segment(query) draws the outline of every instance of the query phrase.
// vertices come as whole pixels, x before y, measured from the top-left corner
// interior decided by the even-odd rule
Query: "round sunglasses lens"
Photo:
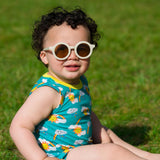
[[[55,51],[55,55],[59,58],[65,58],[68,54],[69,51],[67,46],[63,44],[60,44],[56,46]]]
[[[79,45],[78,44],[77,51],[78,55],[81,57],[87,57],[90,53],[90,48],[88,44],[83,43]]]

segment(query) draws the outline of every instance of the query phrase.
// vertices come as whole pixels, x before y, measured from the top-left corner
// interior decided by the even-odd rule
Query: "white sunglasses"
[[[54,55],[56,59],[60,60],[64,60],[68,58],[71,53],[71,50],[74,49],[75,51],[76,56],[81,59],[86,59],[90,57],[94,48],[95,48],[95,45],[93,44],[88,43],[90,42],[85,41],[81,41],[79,42],[74,46],[69,46],[68,44],[61,42],[62,43],[58,43],[53,46],[46,48],[43,49],[43,51],[51,50],[53,55]]]

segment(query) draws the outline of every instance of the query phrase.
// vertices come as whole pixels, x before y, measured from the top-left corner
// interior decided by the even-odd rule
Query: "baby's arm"
[[[49,87],[41,87],[34,91],[27,99],[15,116],[11,124],[10,130],[10,134],[17,147],[21,153],[26,159],[33,160],[42,160],[46,158],[46,160],[49,159],[57,160],[57,158],[48,158],[46,154],[39,146],[33,134],[36,125],[44,119],[48,117],[53,108],[57,106],[59,104],[60,100],[60,95],[53,89]]]
[[[92,127],[92,135],[93,141],[95,144],[102,143],[108,143],[112,142],[112,141],[107,132],[108,129],[101,125],[100,121],[99,120],[95,114],[94,112],[91,113]]]

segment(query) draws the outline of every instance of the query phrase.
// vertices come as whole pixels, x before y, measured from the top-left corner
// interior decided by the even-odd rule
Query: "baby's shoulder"
[[[53,108],[55,108],[59,105],[61,97],[61,95],[54,89],[48,86],[42,86],[44,87],[40,87],[33,91],[31,95],[30,93],[30,97],[33,101],[37,98],[40,100],[38,101],[43,101],[43,102],[46,106],[50,105],[48,106],[53,106]]]

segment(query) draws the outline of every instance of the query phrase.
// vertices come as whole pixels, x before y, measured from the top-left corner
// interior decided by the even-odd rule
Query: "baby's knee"
[[[109,159],[113,159],[113,158],[117,152],[118,152],[120,148],[118,147],[121,147],[117,145],[112,143],[108,143],[104,144],[100,144],[90,145],[78,147],[70,151],[68,155],[67,156],[67,160],[74,160],[76,158],[78,160],[95,160],[99,159],[104,160]],[[114,152],[115,154],[113,154]]]
[[[106,158],[110,160],[113,159],[117,159],[118,156],[119,158],[120,154],[121,156],[123,152],[124,154],[124,149],[120,146],[116,144],[112,143],[108,143],[107,145],[106,143],[104,148],[106,149],[103,150]]]
[[[120,146],[116,144],[112,143],[106,143],[104,146],[104,150],[110,152],[114,152],[119,150],[120,148]]]

